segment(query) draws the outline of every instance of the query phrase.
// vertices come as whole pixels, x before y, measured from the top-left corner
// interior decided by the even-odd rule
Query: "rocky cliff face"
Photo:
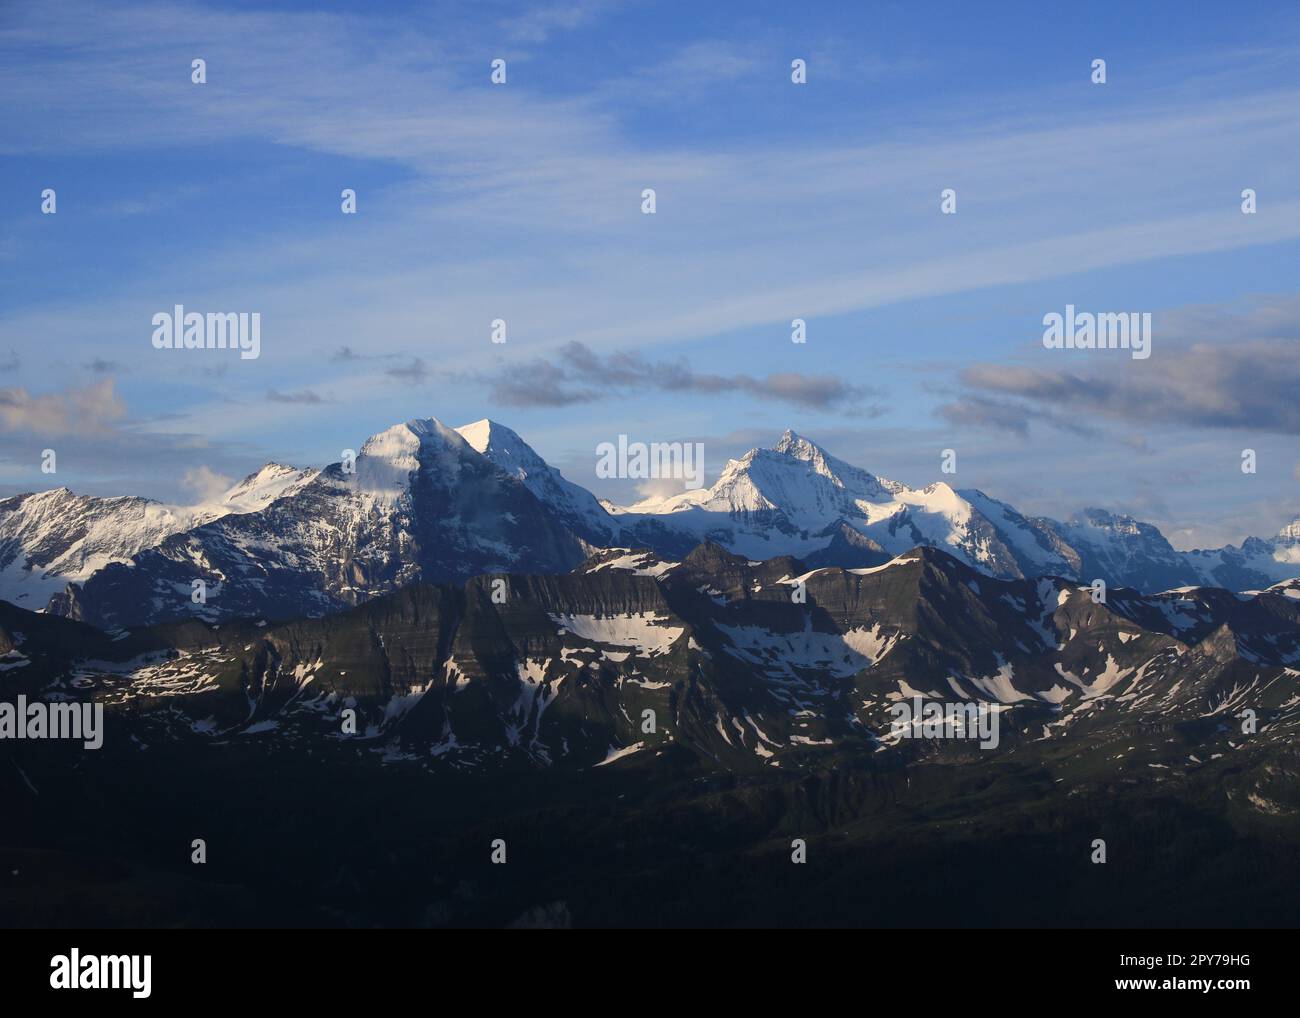
[[[1118,589],[1099,604],[1090,588],[1060,579],[994,580],[936,549],[919,548],[875,567],[811,569],[791,557],[754,562],[707,543],[677,562],[647,550],[604,550],[564,575],[486,574],[457,586],[418,584],[329,616],[288,621],[182,622],[114,639],[69,621],[7,609],[3,640],[27,663],[12,674],[103,699],[139,724],[141,739],[256,734],[294,746],[366,744],[393,757],[441,767],[586,767],[679,751],[726,771],[808,766],[841,752],[972,752],[962,740],[922,745],[900,738],[892,714],[899,701],[978,704],[996,713],[1005,744],[1031,746],[1058,738],[1095,748],[1097,738],[1136,738],[1150,722],[1189,724],[1249,707],[1268,720],[1266,741],[1293,737],[1300,658],[1300,601],[1283,588],[1245,597],[1205,587],[1152,596]],[[1230,752],[1231,735],[1209,731],[1205,751]],[[1141,752],[1163,762],[1169,750],[1158,740],[1145,740]],[[59,626],[74,626],[65,642],[45,636]],[[346,711],[355,711],[353,731],[345,732]]]

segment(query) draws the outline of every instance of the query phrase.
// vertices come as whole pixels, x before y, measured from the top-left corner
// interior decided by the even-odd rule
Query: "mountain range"
[[[1059,578],[993,579],[940,550],[922,545],[877,567],[808,569],[789,556],[757,562],[704,543],[677,562],[649,552],[599,551],[565,574],[482,574],[461,585],[417,583],[326,617],[287,621],[181,622],[109,634],[80,622],[0,604],[0,670],[34,696],[103,701],[143,746],[185,738],[218,741],[263,734],[286,746],[308,747],[339,738],[344,708],[357,713],[352,734],[390,759],[459,766],[595,767],[636,754],[686,753],[700,765],[736,770],[816,764],[819,755],[900,750],[890,708],[911,697],[982,704],[999,713],[1003,748],[1054,740],[1095,748],[1127,739],[1123,767],[1184,765],[1189,750],[1203,762],[1249,746],[1290,748],[1300,721],[1294,682],[1300,675],[1300,582],[1291,581],[1249,596],[1211,588],[1147,595],[1121,588],[1099,603],[1090,587]],[[1244,706],[1257,711],[1261,735],[1241,741],[1227,722]],[[1155,722],[1193,726],[1181,740],[1151,739]]]
[[[1300,577],[1241,592],[1196,583],[1154,592],[1112,582],[1102,595],[1086,576],[1093,562],[1149,570],[1161,585],[1197,560],[1171,553],[1154,528],[1093,511],[1065,524],[1029,519],[977,492],[911,488],[858,471],[794,435],[730,463],[712,489],[612,510],[560,476],[510,431],[487,422],[458,429],[416,420],[373,436],[352,463],[306,472],[272,464],[209,505],[188,509],[51,492],[8,500],[6,561],[21,593],[76,576],[41,612],[0,599],[0,702],[103,705],[102,747],[55,739],[0,739],[0,797],[12,834],[0,851],[0,908],[20,925],[477,925],[956,924],[1290,924],[1300,901],[1293,880],[1300,715]],[[900,709],[974,709],[995,735],[985,742],[960,728],[932,738]],[[1237,552],[1281,564],[1291,544],[1281,539]],[[815,866],[791,866],[792,838],[804,843]],[[1253,874],[1250,895],[1222,876],[1234,868]],[[487,861],[497,838],[511,847],[509,867]],[[189,865],[194,838],[210,846],[207,865]],[[51,897],[43,874],[58,871],[62,894]],[[1115,864],[1092,865],[1099,838]],[[207,598],[195,603],[193,579],[207,580]]]
[[[112,628],[195,617],[211,620],[255,616],[278,619],[327,614],[417,582],[459,582],[488,571],[566,572],[599,548],[646,548],[672,559],[707,541],[754,560],[792,555],[808,566],[869,567],[919,546],[939,547],[984,574],[999,578],[1059,577],[1151,592],[1195,585],[1254,591],[1300,575],[1300,519],[1272,537],[1214,550],[1177,552],[1154,526],[1100,509],[1086,509],[1064,522],[1029,516],[975,489],[955,489],[941,481],[919,489],[874,475],[831,456],[811,441],[787,431],[772,449],[754,449],[727,464],[713,486],[627,507],[611,506],[565,478],[511,430],[487,419],[455,430],[431,418],[397,425],[367,439],[353,464],[301,470],[272,462],[217,499],[194,507],[165,506],[139,497],[98,498],[75,495],[65,488],[0,500],[0,599]],[[194,599],[194,580],[206,585],[201,601]]]
[[[110,634],[81,622],[0,603],[0,698],[103,704],[102,749],[56,740],[0,741],[0,799],[14,825],[0,903],[17,921],[233,925],[543,925],[710,924],[735,914],[783,924],[1090,924],[1194,922],[1289,924],[1300,902],[1291,878],[1300,809],[1295,741],[1300,720],[1300,582],[1244,596],[1213,588],[1148,595],[1114,589],[1099,603],[1090,587],[1057,578],[994,579],[936,548],[921,546],[875,567],[808,569],[791,557],[758,562],[705,543],[678,561],[645,551],[598,551],[566,574],[484,574],[461,584],[414,584],[318,619],[175,622]],[[930,737],[895,712],[919,704],[984,712],[994,738]],[[56,868],[67,891],[55,899],[24,874]],[[789,864],[792,838],[808,846],[810,878]],[[209,845],[209,866],[186,869],[195,836]],[[1249,896],[1221,875],[1236,866],[1252,874]],[[511,866],[491,866],[488,845],[509,844]],[[1101,838],[1114,865],[1090,865]]]

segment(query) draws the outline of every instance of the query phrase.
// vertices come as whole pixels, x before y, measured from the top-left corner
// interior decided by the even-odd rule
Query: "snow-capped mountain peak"
[[[1148,524],[1144,524],[1130,515],[1095,507],[1086,507],[1073,514],[1069,521],[1070,525],[1116,535],[1135,535],[1156,530]]]
[[[586,489],[565,479],[558,469],[551,466],[512,429],[486,418],[455,429],[468,445],[504,472],[519,480],[540,500],[555,510],[574,532],[594,546],[608,545],[613,539],[618,528],[606,508]]]
[[[172,536],[227,516],[260,511],[279,499],[298,491],[318,474],[317,470],[303,470],[270,462],[213,500],[193,505],[171,505],[136,496],[79,496],[66,487],[0,500],[0,599],[41,608],[70,582],[81,582],[109,564],[123,562]]]
[[[301,469],[275,462],[269,462],[233,486],[216,502],[196,508],[196,516],[202,516],[211,511],[213,519],[224,512],[250,512],[263,508],[271,502],[292,492],[315,477],[319,471],[312,469]]]
[[[566,571],[589,554],[591,544],[571,525],[560,504],[532,493],[530,481],[551,482],[563,496],[565,483],[519,440],[515,452],[537,463],[527,478],[492,461],[493,439],[479,452],[458,431],[433,418],[409,420],[374,434],[363,443],[354,463],[337,463],[259,511],[230,514],[163,541],[131,558],[129,568],[107,567],[61,595],[54,610],[106,626],[129,626],[141,621],[183,617],[197,613],[211,619],[245,616],[276,618],[319,615],[421,582],[460,581],[479,574],[539,567],[545,572]],[[198,576],[208,579],[208,599],[199,611],[175,594]],[[604,514],[592,496],[573,485],[597,512]]]
[[[827,455],[819,446],[790,429],[786,429],[772,451],[818,465],[822,469],[826,468]]]
[[[771,448],[756,448],[727,463],[714,485],[623,508],[600,502],[584,488],[565,479],[512,430],[488,418],[454,429],[430,417],[397,424],[366,439],[355,462],[310,471],[270,462],[215,499],[193,507],[169,506],[138,497],[92,498],[62,488],[0,500],[0,599],[122,624],[149,621],[162,609],[179,611],[174,598],[198,573],[214,579],[260,576],[259,584],[215,585],[224,612],[317,614],[423,579],[459,579],[485,571],[566,568],[597,548],[647,548],[675,562],[706,541],[753,561],[792,555],[813,566],[869,567],[919,546],[938,547],[994,577],[1059,576],[1156,591],[1195,585],[1257,590],[1300,574],[1300,518],[1283,527],[1277,536],[1206,551],[1177,552],[1155,527],[1122,513],[1086,508],[1064,523],[1031,517],[974,489],[955,489],[943,480],[918,489],[865,472],[788,429]]]
[[[492,420],[486,418],[454,429],[474,450],[514,476],[524,479],[530,474],[543,468],[552,469],[516,432]]]
[[[906,486],[882,479],[831,455],[814,443],[787,429],[772,449],[756,448],[727,463],[714,486],[705,493],[692,493],[690,501],[703,506],[726,507],[729,511],[760,512],[779,510],[792,518],[838,516],[851,511],[858,500],[875,501],[888,498]]]
[[[879,477],[833,456],[815,443],[787,428],[771,451],[754,449],[747,456],[753,458],[764,458],[763,453],[774,453],[784,458],[806,463],[813,473],[828,480],[835,485],[858,494],[874,497],[906,487]]]
[[[1022,517],[999,503],[999,517],[1016,537],[1011,541],[961,494],[942,481],[920,490],[877,476],[833,456],[815,444],[788,429],[772,449],[755,448],[727,464],[713,487],[635,506],[619,517],[631,535],[652,543],[651,523],[687,531],[698,540],[713,540],[754,560],[782,554],[813,558],[846,538],[845,528],[876,549],[899,555],[922,543],[940,546],[976,567],[1015,577],[1027,571],[1059,566],[1063,563]]]
[[[516,434],[488,418],[484,418],[478,421],[456,428],[457,432],[479,453],[485,453],[493,443],[494,437],[500,443],[504,437],[504,432],[508,432],[512,438],[519,439]]]
[[[386,501],[395,502],[409,494],[413,476],[422,470],[431,475],[439,476],[444,484],[454,483],[463,459],[479,455],[458,432],[434,418],[408,420],[377,433],[366,440],[356,458],[354,484],[357,491]]]

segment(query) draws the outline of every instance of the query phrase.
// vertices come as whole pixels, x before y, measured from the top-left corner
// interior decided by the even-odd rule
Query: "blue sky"
[[[634,483],[597,480],[595,445],[618,438],[703,441],[710,471],[792,426],[852,463],[915,485],[938,481],[941,449],[958,450],[957,487],[979,487],[1028,511],[1063,516],[1088,504],[1136,513],[1185,548],[1270,533],[1300,513],[1300,181],[1300,9],[1293,3],[1233,5],[1216,12],[1181,4],[1084,4],[1072,15],[1037,4],[57,4],[0,6],[0,494],[51,487],[39,451],[59,451],[58,482],[83,492],[193,501],[268,460],[322,465],[395,421],[432,415],[454,426],[488,416],[512,427],[572,479],[621,502],[639,497]],[[1113,351],[1045,351],[1041,317],[1070,303],[1089,311],[1151,311],[1156,335],[1148,362]],[[179,303],[197,311],[260,311],[263,356],[247,362],[220,351],[155,351],[150,317]],[[358,215],[340,214],[341,188],[357,190]],[[941,189],[957,190],[958,214],[940,215]],[[1241,449],[1258,451],[1258,474],[1241,474]],[[1240,192],[1255,188],[1260,211],[1242,216]],[[790,83],[793,58],[808,61],[808,84]],[[42,189],[57,190],[58,213],[40,214]],[[490,84],[489,63],[507,60],[507,84]],[[489,343],[492,319],[508,321],[508,342]],[[789,342],[794,317],[808,321],[807,344]],[[657,190],[656,215],[639,213],[644,187]],[[207,84],[189,81],[193,58],[207,60]],[[1092,59],[1107,60],[1107,84],[1090,82]]]

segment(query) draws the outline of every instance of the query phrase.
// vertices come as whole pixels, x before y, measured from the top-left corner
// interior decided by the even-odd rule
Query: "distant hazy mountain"
[[[1185,552],[1185,558],[1195,570],[1201,582],[1236,590],[1261,587],[1300,576],[1300,517],[1271,538],[1247,538],[1240,547],[1230,545],[1220,549]]]

